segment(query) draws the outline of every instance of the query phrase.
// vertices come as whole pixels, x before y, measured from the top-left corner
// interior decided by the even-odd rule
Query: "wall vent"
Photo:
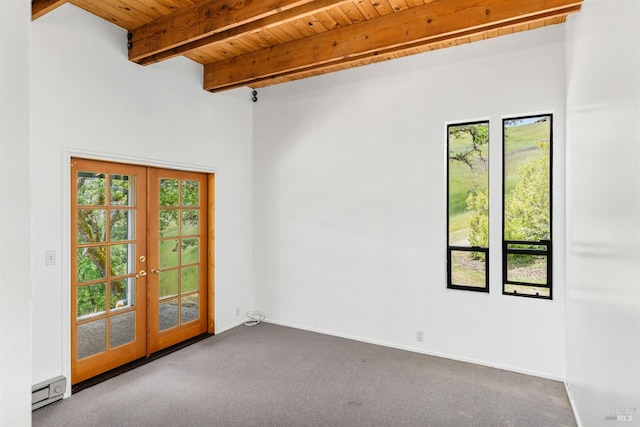
[[[66,378],[63,376],[59,376],[32,386],[32,411],[54,402],[62,399],[66,389]]]

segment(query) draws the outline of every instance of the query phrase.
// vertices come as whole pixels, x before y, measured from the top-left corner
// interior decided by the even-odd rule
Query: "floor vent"
[[[63,376],[59,376],[37,384],[32,387],[32,410],[35,410],[49,404],[62,399],[66,388],[66,378]]]

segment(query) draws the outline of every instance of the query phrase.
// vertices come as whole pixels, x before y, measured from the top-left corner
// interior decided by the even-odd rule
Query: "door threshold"
[[[74,394],[88,388],[124,373],[139,367],[160,358],[198,342],[214,335],[215,334],[205,333],[158,351],[150,355],[133,361],[73,385],[72,384],[71,393]]]

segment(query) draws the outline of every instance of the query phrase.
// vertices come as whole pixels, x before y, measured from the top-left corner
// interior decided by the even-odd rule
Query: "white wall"
[[[257,300],[270,321],[555,378],[564,378],[564,161],[565,53],[563,26],[556,26],[387,62],[260,90],[254,114],[254,284]],[[501,115],[547,112],[555,113],[555,182],[554,195],[555,285],[553,302],[501,295],[501,186]],[[445,122],[490,118],[491,122],[491,294],[446,290]],[[424,330],[424,343],[416,342],[416,330]]]
[[[0,426],[27,426],[31,424],[30,396],[31,392],[31,319],[30,246],[29,119],[29,97],[30,87],[28,74],[30,43],[29,25],[30,17],[30,3],[23,0],[1,0],[0,5],[0,251]]]
[[[248,89],[215,94],[202,91],[202,67],[182,57],[145,68],[129,62],[126,57],[126,31],[68,4],[32,23],[32,148],[31,159],[33,191],[33,235],[31,255],[33,267],[33,383],[61,374],[69,375],[69,258],[68,167],[70,152],[84,152],[91,156],[160,165],[188,167],[198,170],[216,170],[216,330],[220,331],[242,320],[235,312],[235,306],[244,310],[253,307],[252,272],[252,103]],[[44,267],[45,250],[57,250],[58,265]]]
[[[636,0],[585,0],[582,12],[569,20],[567,27],[567,208],[567,378],[580,421],[585,426],[606,426],[612,423],[604,420],[606,413],[632,416],[633,421],[624,425],[640,425],[640,284],[640,187],[638,177],[640,166],[640,53],[640,3]]]
[[[0,17],[0,190],[4,201],[0,208],[1,332],[0,425],[30,424],[29,385],[68,371],[68,258],[64,253],[68,229],[66,160],[70,152],[93,152],[108,157],[217,170],[217,233],[216,322],[219,330],[237,323],[234,307],[263,309],[271,321],[557,378],[565,377],[565,301],[567,305],[566,372],[578,414],[584,425],[600,425],[607,410],[638,408],[640,383],[640,296],[638,281],[640,189],[637,185],[640,97],[639,4],[634,0],[586,0],[583,11],[568,20],[565,66],[564,27],[552,27],[259,90],[259,101],[254,106],[246,89],[214,95],[201,91],[201,67],[180,58],[145,68],[126,61],[125,31],[67,5],[29,25],[29,3],[19,0],[1,0]],[[550,302],[500,295],[499,212],[500,119],[502,115],[550,111],[555,113],[555,298]],[[491,295],[445,290],[445,122],[480,118],[492,119],[492,225]],[[568,290],[565,294],[564,247],[564,118],[565,92],[567,105]],[[58,265],[44,267],[44,250],[58,251]],[[32,146],[29,152],[29,63],[31,67]],[[424,330],[424,343],[415,342],[415,330]],[[30,329],[31,292],[33,296],[33,336]],[[33,210],[29,243],[29,204]]]

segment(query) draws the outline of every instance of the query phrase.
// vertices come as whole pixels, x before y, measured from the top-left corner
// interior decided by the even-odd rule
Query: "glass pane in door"
[[[161,302],[159,306],[160,308],[159,313],[160,315],[159,330],[162,331],[172,328],[177,327],[179,323],[178,303],[178,299],[173,299],[165,302]]]
[[[178,206],[179,202],[178,197],[179,193],[178,186],[179,181],[176,179],[161,179],[160,182],[160,194],[159,192],[161,206]]]
[[[187,323],[192,321],[198,319],[198,301],[199,297],[197,293],[196,294],[192,294],[181,299],[181,319],[182,323]]]
[[[182,180],[181,183],[181,206],[198,206],[200,198],[199,183],[198,181]]]
[[[118,280],[110,282],[110,310],[111,312],[135,306],[135,278],[128,278],[123,280]]]
[[[159,214],[160,222],[160,233],[161,237],[171,237],[179,235],[178,220],[178,215],[179,211],[176,209],[161,209]]]
[[[103,242],[105,241],[107,224],[106,219],[106,209],[78,209],[77,214],[77,243],[88,243]]]
[[[135,205],[134,201],[135,201],[135,179],[127,175],[110,174],[110,205],[115,206],[131,206]]]
[[[79,324],[77,327],[77,359],[80,360],[106,351],[106,320],[103,318],[91,322]]]
[[[77,174],[77,206],[101,206],[105,205],[106,184],[105,173],[85,171],[79,171]]]
[[[106,288],[105,283],[97,283],[95,284],[85,285],[77,287],[77,319],[80,321],[104,314],[106,311]]]
[[[135,224],[136,220],[135,215],[135,210],[127,209],[128,210],[120,209],[111,209],[109,221],[110,227],[110,232],[109,237],[112,242],[131,240],[136,235]]]
[[[199,211],[195,209],[186,209],[182,211],[182,235],[199,235]]]
[[[135,337],[135,313],[130,311],[110,317],[110,347],[115,348],[134,341]]]
[[[178,295],[179,289],[179,285],[178,270],[174,268],[173,270],[163,271],[160,273],[159,282],[159,297],[161,300]]]
[[[193,266],[189,267],[185,267],[181,269],[181,288],[183,293],[189,293],[198,290],[200,280],[199,275],[199,266]]]

